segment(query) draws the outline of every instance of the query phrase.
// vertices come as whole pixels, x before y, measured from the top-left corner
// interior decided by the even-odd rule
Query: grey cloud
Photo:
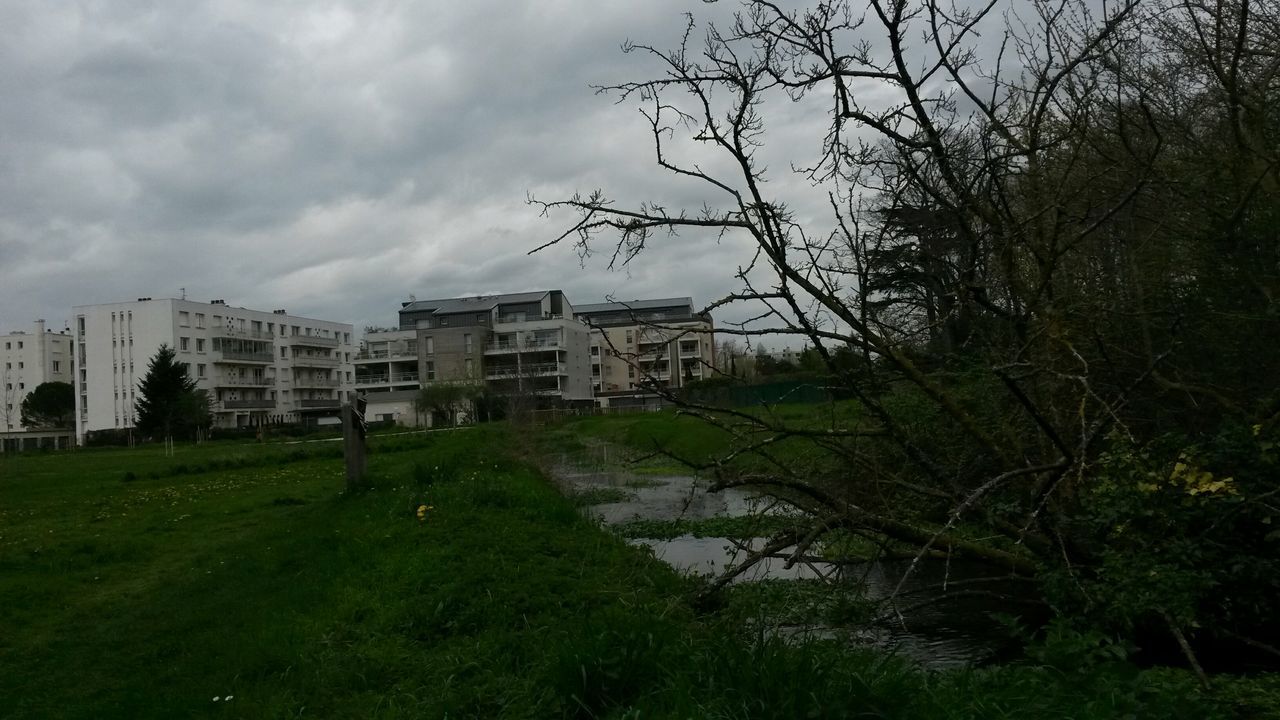
[[[410,292],[420,296],[560,286],[579,304],[605,296],[692,295],[702,303],[731,289],[742,246],[695,234],[655,245],[645,259],[624,272],[607,273],[597,256],[583,269],[568,244],[528,257],[525,252],[563,229],[523,203],[528,189],[545,198],[603,186],[619,197],[700,206],[708,192],[655,171],[648,136],[635,108],[595,95],[590,86],[645,75],[653,65],[617,49],[629,37],[665,45],[678,39],[685,11],[722,13],[733,8],[677,0],[649,3],[259,3],[249,1],[208,3],[120,2],[78,6],[15,1],[0,11],[0,188],[0,328],[20,327],[38,316],[58,322],[77,304],[176,294],[185,286],[189,297],[385,325]]]

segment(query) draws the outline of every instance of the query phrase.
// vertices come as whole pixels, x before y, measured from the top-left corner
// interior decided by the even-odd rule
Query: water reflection
[[[837,565],[823,562],[799,562],[788,568],[783,557],[766,558],[733,581],[748,582],[772,579],[840,579],[860,588],[866,598],[878,602],[894,600],[886,609],[887,622],[851,630],[817,625],[788,629],[789,633],[830,637],[839,634],[893,649],[929,667],[942,668],[978,663],[991,658],[1008,646],[1008,638],[991,613],[998,611],[1016,613],[1017,608],[994,601],[998,595],[1017,595],[1015,587],[982,584],[981,580],[990,570],[978,565],[937,560],[921,561],[905,581],[901,580],[911,564],[907,560]],[[626,493],[623,499],[586,506],[582,512],[609,526],[640,520],[696,520],[717,517],[735,517],[771,510],[767,500],[739,488],[709,494],[706,481],[690,476],[669,475],[655,476],[606,470],[588,471],[565,465],[555,475],[568,493],[606,489]],[[767,540],[735,541],[726,538],[686,535],[667,540],[641,539],[629,542],[651,548],[655,556],[680,571],[713,578],[745,558],[747,549],[758,549]]]

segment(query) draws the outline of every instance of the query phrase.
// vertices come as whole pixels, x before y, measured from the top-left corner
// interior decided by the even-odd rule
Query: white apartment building
[[[136,301],[80,306],[73,308],[77,435],[83,442],[86,432],[133,427],[139,381],[145,376],[149,361],[163,344],[176,350],[176,361],[188,364],[188,373],[211,398],[215,427],[240,427],[274,423],[314,422],[323,417],[337,417],[341,403],[349,399],[354,385],[352,325],[289,315],[283,310],[261,311],[229,306],[221,299],[206,303],[180,299],[141,298]]]
[[[29,393],[44,382],[72,382],[72,365],[71,336],[64,332],[55,333],[47,329],[45,320],[37,320],[31,331],[16,331],[0,336],[0,430],[7,432],[22,432],[28,430],[21,424],[21,404]]]
[[[696,310],[690,297],[600,303],[580,306],[576,310],[577,320],[591,328],[591,354],[593,390],[598,406],[651,405],[661,400],[654,388],[677,389],[693,381],[711,377],[714,370],[715,354],[712,318]]]

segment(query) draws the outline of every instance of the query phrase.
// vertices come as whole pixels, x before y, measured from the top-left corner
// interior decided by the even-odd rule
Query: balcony
[[[292,357],[292,366],[300,367],[333,368],[339,366],[339,358],[335,356],[328,357],[322,356],[311,356],[301,355]]]
[[[366,376],[362,377],[357,377],[355,381],[356,386],[380,385],[389,384],[406,384],[408,383],[417,384],[419,380],[419,373],[398,373]]]
[[[309,335],[294,335],[287,338],[287,344],[297,347],[310,347],[333,348],[338,346],[339,342],[338,338]]]
[[[486,354],[551,350],[559,349],[562,345],[558,339],[529,339],[522,342],[505,342],[485,343],[484,348]]]
[[[371,351],[362,351],[356,354],[353,360],[360,361],[381,361],[402,359],[405,360],[416,360],[418,357],[416,349],[401,349],[389,351],[385,350]]]
[[[509,379],[563,374],[567,372],[564,365],[559,363],[538,363],[536,364],[525,364],[518,367],[512,365],[490,366],[486,368],[486,377],[490,379]]]
[[[273,340],[275,336],[272,332],[263,330],[244,329],[229,327],[218,327],[210,329],[213,337],[226,338],[260,340]]]
[[[271,399],[240,399],[238,400],[225,400],[221,401],[221,410],[262,409],[275,409],[275,401]]]
[[[213,383],[214,387],[270,387],[276,385],[276,378],[272,377],[236,376],[226,376],[215,379]]]
[[[215,363],[262,363],[269,364],[274,361],[273,355],[269,352],[254,352],[223,350],[217,352],[217,356],[214,360]]]
[[[340,400],[336,399],[304,399],[298,401],[297,404],[300,409],[338,409],[340,406]]]
[[[562,319],[565,317],[561,314],[554,314],[549,313],[540,315],[523,314],[515,315],[499,315],[495,322],[495,325],[506,325],[549,320]]]
[[[335,388],[340,386],[341,382],[337,379],[325,378],[293,378],[292,383],[295,388]]]

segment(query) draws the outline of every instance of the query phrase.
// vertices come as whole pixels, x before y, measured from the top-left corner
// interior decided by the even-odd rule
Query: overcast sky
[[[574,303],[690,295],[702,305],[738,287],[731,275],[748,256],[745,244],[692,233],[654,246],[626,272],[608,272],[602,258],[581,263],[568,244],[527,257],[526,251],[562,232],[573,218],[541,219],[526,194],[548,199],[601,187],[620,200],[659,200],[698,208],[708,192],[655,168],[646,127],[635,103],[617,105],[590,85],[652,76],[653,66],[618,49],[627,38],[668,47],[680,38],[686,10],[703,17],[734,8],[688,0],[602,1],[333,2],[222,0],[215,2],[6,0],[0,11],[0,331],[25,328],[37,317],[60,329],[75,305],[185,295],[196,300],[224,299],[232,305],[366,324],[393,324],[402,300],[561,287]],[[792,117],[778,134],[817,139],[821,128]]]

